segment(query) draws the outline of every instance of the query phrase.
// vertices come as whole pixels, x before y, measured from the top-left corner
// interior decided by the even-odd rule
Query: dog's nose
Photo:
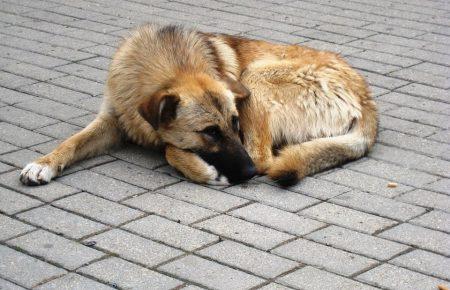
[[[245,168],[242,175],[242,179],[245,180],[252,179],[250,178],[254,177],[257,173],[256,167],[252,165]]]

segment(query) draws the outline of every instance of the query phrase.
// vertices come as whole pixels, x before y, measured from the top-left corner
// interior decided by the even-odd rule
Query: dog
[[[177,26],[162,26],[148,24],[137,28],[119,45],[110,65],[102,107],[95,120],[81,131],[60,144],[55,150],[27,165],[20,174],[21,182],[28,185],[46,184],[74,162],[102,153],[125,138],[145,147],[163,147],[168,163],[190,179],[198,183],[219,184],[240,183],[258,174],[266,174],[273,180],[285,186],[294,184],[304,177],[364,156],[375,142],[377,131],[377,110],[365,80],[337,54],[297,45],[282,45],[230,35],[206,33]]]

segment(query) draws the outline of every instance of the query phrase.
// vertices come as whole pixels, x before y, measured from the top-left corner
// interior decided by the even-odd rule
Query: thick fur
[[[24,184],[42,184],[48,182],[73,162],[104,151],[121,140],[121,135],[143,146],[165,146],[167,162],[196,182],[217,184],[228,181],[220,171],[199,156],[229,155],[230,164],[251,178],[252,162],[245,159],[248,153],[258,172],[286,185],[294,183],[303,177],[363,156],[374,144],[377,128],[376,108],[364,79],[337,54],[295,45],[281,45],[227,35],[203,33],[171,26],[146,25],[136,29],[119,47],[111,62],[103,106],[96,120],[86,128],[64,142],[52,152],[28,165],[22,172],[21,179]],[[219,142],[205,133],[206,125],[217,127],[222,138]],[[235,129],[235,116],[239,116],[240,130]],[[247,153],[239,148],[239,137]],[[239,167],[249,167],[244,173]]]

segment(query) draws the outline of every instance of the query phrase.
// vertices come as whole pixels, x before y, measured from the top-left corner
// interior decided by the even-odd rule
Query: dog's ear
[[[226,76],[224,79],[224,80],[228,87],[233,93],[234,94],[236,99],[239,100],[241,100],[249,97],[250,95],[250,91],[241,83],[231,78]]]
[[[145,102],[140,105],[139,110],[140,115],[156,130],[161,126],[166,125],[176,118],[176,110],[180,99],[178,95],[163,93],[156,93]]]

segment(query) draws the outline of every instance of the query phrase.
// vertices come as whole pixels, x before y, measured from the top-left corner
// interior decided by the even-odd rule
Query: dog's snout
[[[253,165],[246,167],[243,172],[242,176],[243,180],[248,180],[255,176],[257,174],[257,170],[255,166]]]

